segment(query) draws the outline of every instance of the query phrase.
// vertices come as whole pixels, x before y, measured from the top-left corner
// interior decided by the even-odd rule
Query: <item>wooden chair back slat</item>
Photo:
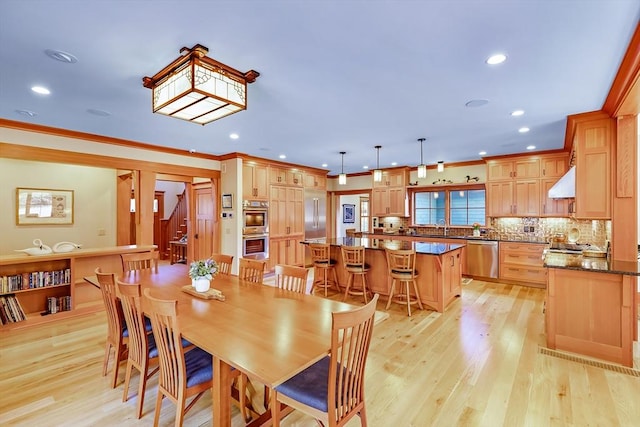
[[[149,270],[155,273],[158,273],[159,252],[155,250],[147,252],[133,253],[121,254],[123,270],[124,274],[130,274],[133,272],[139,272],[145,270]]]
[[[239,258],[239,278],[245,281],[262,284],[263,283],[264,273],[266,266],[266,260],[259,260],[243,258]]]
[[[218,265],[219,269],[218,274],[230,275],[231,273],[232,265],[234,256],[216,253],[213,253],[210,258],[215,261]]]
[[[307,290],[307,285],[308,271],[306,268],[302,267],[286,265],[275,265],[275,283],[278,288],[284,289],[304,294]]]

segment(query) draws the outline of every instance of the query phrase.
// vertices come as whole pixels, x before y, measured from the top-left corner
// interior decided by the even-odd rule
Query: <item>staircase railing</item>
[[[183,193],[178,195],[178,201],[171,214],[166,221],[165,231],[162,235],[164,240],[161,244],[162,251],[168,255],[169,249],[169,241],[179,240],[184,235],[186,235],[187,229],[187,220],[188,214],[185,193],[184,191]]]

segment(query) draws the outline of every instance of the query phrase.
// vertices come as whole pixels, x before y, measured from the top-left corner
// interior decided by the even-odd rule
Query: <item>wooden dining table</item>
[[[180,290],[183,286],[190,285],[190,279],[166,276],[161,272],[136,274],[119,279],[130,282],[139,282],[143,288],[152,288],[151,295],[162,299],[177,300],[177,312],[179,324],[184,338],[213,355],[213,402],[212,413],[213,427],[231,426],[231,406],[230,391],[232,383],[231,368],[237,369],[270,388],[277,386],[327,355],[329,351],[332,319],[331,313],[353,309],[352,305],[311,295],[301,294],[266,285],[245,282],[233,275],[218,275],[212,282],[212,287],[222,292],[225,301],[201,299]],[[263,425],[270,417],[270,412],[266,411],[248,425],[252,426]],[[95,277],[86,277],[87,281],[96,283]]]

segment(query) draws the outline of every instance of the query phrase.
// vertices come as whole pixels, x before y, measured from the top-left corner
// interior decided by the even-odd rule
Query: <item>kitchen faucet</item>
[[[448,225],[445,219],[440,219],[442,220],[438,220],[436,224],[436,228],[439,228],[439,224],[442,224],[444,229],[444,236],[447,236],[448,230]]]

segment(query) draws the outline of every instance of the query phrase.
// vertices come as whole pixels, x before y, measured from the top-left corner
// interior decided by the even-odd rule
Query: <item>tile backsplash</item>
[[[572,228],[579,229],[579,236],[577,243],[583,244],[587,243],[601,247],[605,246],[606,241],[611,239],[611,220],[579,220],[567,218],[551,218],[523,217],[521,218],[492,218],[487,226],[481,229],[482,234],[492,238],[504,240],[514,240],[547,242],[551,237],[557,234],[564,234],[567,238]],[[412,229],[421,234],[443,234],[443,227],[411,227],[409,218],[393,217],[380,217],[378,225],[386,230]],[[464,236],[472,234],[470,227],[454,227],[448,227],[448,236]]]

